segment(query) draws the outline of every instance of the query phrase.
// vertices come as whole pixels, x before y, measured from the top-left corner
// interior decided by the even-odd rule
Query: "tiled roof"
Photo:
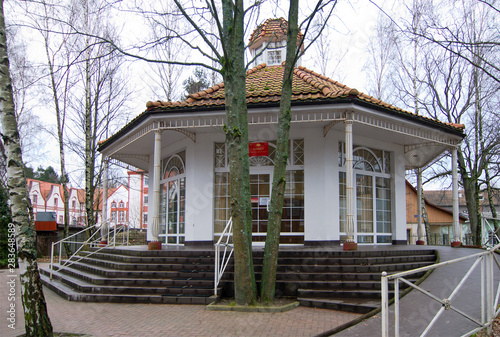
[[[449,214],[453,214],[453,212],[445,208],[442,207],[444,206],[448,206],[450,205],[445,205],[429,198],[429,191],[424,191],[424,200],[425,204],[441,211]],[[412,190],[415,196],[417,196],[418,192],[416,188],[407,180],[405,180],[406,184],[406,186]],[[460,220],[465,221],[469,219],[465,216],[459,213],[459,216]],[[408,194],[406,197],[408,203]],[[446,191],[452,193],[451,192],[453,191]]]
[[[295,68],[293,76],[292,93],[292,102],[309,102],[330,101],[345,98],[356,98],[369,104],[385,108],[404,115],[414,116],[426,120],[459,129],[463,129],[464,125],[437,122],[436,120],[411,113],[358,91],[306,68],[301,66]],[[247,71],[246,87],[248,104],[273,103],[280,103],[284,65],[270,66],[262,64]],[[181,102],[149,101],[146,105],[148,110],[206,107],[222,107],[225,102],[224,82],[217,85],[194,94],[189,95],[185,101]]]
[[[253,32],[250,37],[249,41],[250,45],[258,46],[264,41],[269,41],[272,39],[275,41],[281,41],[286,40],[287,36],[288,22],[283,18],[275,18],[271,19],[268,19],[262,24],[257,27]],[[303,38],[303,34],[300,31],[298,37],[299,41]]]
[[[452,206],[453,196],[451,190],[426,190],[424,193],[425,197],[435,204],[442,206]],[[480,194],[480,198],[482,197],[479,202],[480,206],[484,206],[489,207],[489,200],[487,191],[481,191]],[[464,191],[459,189],[459,206],[466,206],[467,204]],[[500,205],[500,195],[498,195],[498,190],[493,195],[493,201],[494,205]]]
[[[62,201],[64,202],[64,195],[62,187],[62,185],[57,184],[33,179],[29,178],[27,178],[27,184],[31,187],[33,183],[38,183],[40,191],[39,191],[41,195],[44,200],[48,200],[52,194],[52,192],[56,191],[59,195]]]

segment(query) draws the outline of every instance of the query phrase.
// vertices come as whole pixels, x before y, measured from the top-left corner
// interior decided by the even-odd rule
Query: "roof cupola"
[[[273,19],[268,19],[257,27],[250,36],[249,47],[251,59],[255,58],[254,65],[258,65],[265,62],[268,65],[278,65],[285,61],[286,55],[286,45],[288,22],[283,18],[275,18]],[[299,31],[297,46],[298,48],[304,35]],[[300,58],[297,63],[298,67],[300,64]]]

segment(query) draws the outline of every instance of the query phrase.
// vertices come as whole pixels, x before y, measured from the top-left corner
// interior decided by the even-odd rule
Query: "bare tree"
[[[392,22],[383,15],[379,15],[375,33],[370,39],[368,47],[368,59],[364,67],[367,77],[369,88],[369,93],[377,99],[388,102],[395,99],[392,96],[393,87],[391,81],[393,75],[391,72],[394,68],[395,59],[398,54],[396,49],[397,41],[395,34],[395,28]]]
[[[9,25],[7,22],[7,34],[8,48],[12,77],[13,95],[16,108],[16,115],[20,137],[21,147],[23,151],[25,163],[27,164],[46,155],[45,149],[39,144],[39,140],[45,131],[45,129],[39,117],[33,112],[33,108],[36,104],[36,88],[41,75],[43,77],[43,72],[32,62],[28,58],[27,46],[20,36],[18,27],[13,24]]]
[[[151,51],[154,58],[164,60],[185,60],[189,59],[189,51],[183,48],[182,42],[172,36],[173,31],[180,33],[186,30],[185,23],[175,4],[171,1],[156,3],[160,8],[159,12],[163,12],[170,13],[170,15],[158,15],[157,12],[149,12],[142,9],[143,3],[136,10],[140,11],[149,24],[150,34],[150,40],[157,41],[161,41],[162,48],[154,48],[158,46],[154,45]],[[167,101],[173,101],[177,99],[181,96],[179,81],[183,70],[181,66],[169,63],[149,63],[150,67],[153,71],[146,76],[150,79],[148,85],[157,97],[165,97]]]
[[[463,6],[455,7],[454,20],[460,20],[459,31],[454,33],[468,39],[466,45],[456,44],[448,48],[437,48],[431,43],[425,51],[424,76],[417,77],[424,94],[418,96],[417,104],[431,117],[455,124],[465,124],[469,130],[458,152],[458,165],[466,199],[472,233],[475,244],[480,244],[481,234],[481,216],[479,194],[491,177],[485,176],[485,172],[492,162],[498,162],[499,132],[493,121],[497,118],[496,109],[492,108],[489,102],[498,100],[498,85],[489,72],[485,71],[486,59],[491,59],[494,49],[481,43],[490,32],[492,14],[476,3],[464,2]],[[437,20],[435,16],[440,13],[448,13],[445,7],[436,9],[426,15],[420,28],[406,32],[419,38],[434,27],[433,23]]]
[[[6,151],[8,163],[7,167],[9,198],[12,216],[12,221],[16,229],[16,235],[17,251],[22,292],[21,296],[24,310],[26,336],[52,336],[52,326],[48,316],[37,264],[37,259],[35,240],[35,233],[27,196],[28,195],[21,150],[10,75],[4,16],[4,2],[0,1],[0,57],[3,61],[0,67],[0,111],[2,123],[2,136]]]
[[[99,194],[97,189],[100,184],[102,169],[97,150],[99,140],[106,139],[121,123],[126,114],[122,109],[129,95],[126,86],[126,82],[121,79],[120,70],[123,60],[111,46],[92,36],[99,34],[110,39],[115,37],[112,25],[107,18],[109,7],[98,1],[90,0],[86,1],[73,1],[72,6],[72,12],[76,14],[72,25],[85,34],[80,35],[74,43],[76,49],[81,52],[76,63],[79,76],[77,83],[72,92],[72,120],[76,127],[72,131],[70,146],[85,162],[85,204],[88,226],[95,225],[99,202],[96,198]],[[84,146],[82,146],[81,139],[82,130],[84,135]]]
[[[250,197],[248,141],[248,127],[245,83],[246,79],[245,46],[246,27],[245,17],[252,19],[252,11],[258,9],[262,2],[257,0],[245,8],[241,0],[232,1],[223,0],[219,3],[209,1],[201,8],[188,1],[174,0],[180,14],[184,17],[189,27],[186,31],[178,32],[167,27],[167,34],[154,41],[144,42],[136,48],[123,48],[110,37],[94,32],[89,32],[72,25],[76,32],[87,38],[98,38],[102,41],[108,43],[125,55],[150,62],[156,62],[166,64],[181,64],[191,66],[201,66],[211,71],[220,73],[224,81],[226,120],[225,131],[230,173],[230,193],[231,215],[233,223],[233,233],[235,264],[235,299],[238,304],[250,304],[256,300],[256,287],[253,267],[251,234],[252,220]],[[193,61],[156,59],[147,51],[152,44],[161,47],[167,38],[180,40],[186,48],[191,48]],[[320,1],[313,11],[317,12],[336,2],[335,1]],[[311,19],[315,16],[311,15],[306,18],[303,29],[312,31]],[[161,12],[157,15],[173,15],[174,13]],[[322,26],[316,30],[321,34]],[[146,11],[150,13],[155,13],[155,10]]]
[[[60,167],[60,180],[63,190],[64,214],[64,224],[63,237],[66,238],[69,234],[69,225],[70,221],[69,210],[69,188],[68,190],[69,179],[66,167],[66,139],[65,134],[69,99],[72,86],[74,85],[71,71],[74,66],[74,53],[71,48],[72,39],[65,26],[58,20],[54,20],[54,18],[60,19],[68,16],[66,20],[70,21],[74,20],[65,8],[46,1],[38,2],[26,2],[25,13],[26,17],[30,19],[30,28],[39,34],[42,39],[46,60],[45,68],[47,77],[42,79],[50,93],[51,101],[46,104],[52,106],[56,119],[56,129],[54,136],[58,143]],[[71,251],[69,243],[64,244],[67,255],[71,256]]]

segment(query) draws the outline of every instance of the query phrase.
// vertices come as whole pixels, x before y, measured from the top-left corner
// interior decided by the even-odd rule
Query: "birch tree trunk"
[[[24,311],[26,336],[52,336],[52,326],[48,316],[36,258],[35,232],[32,220],[29,215],[28,193],[23,168],[23,164],[15,113],[7,52],[3,0],[0,3],[1,8],[0,15],[0,56],[1,60],[0,67],[0,110],[3,129],[3,136],[7,157],[7,169],[9,196],[13,223],[16,229],[16,238],[21,288],[21,295]]]
[[[298,15],[298,0],[290,0],[287,35],[287,48],[285,65],[283,77],[283,84],[280,102],[280,109],[278,123],[276,152],[274,163],[273,183],[270,206],[263,264],[260,300],[265,303],[272,303],[274,299],[281,225],[284,198],[286,183],[286,171],[288,156],[289,136],[291,116],[291,101],[293,73],[297,57]]]

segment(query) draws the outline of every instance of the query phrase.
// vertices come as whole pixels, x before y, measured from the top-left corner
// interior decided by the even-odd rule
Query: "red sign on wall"
[[[268,142],[257,142],[253,143],[249,143],[249,157],[258,156],[268,156],[269,154],[269,147]]]

